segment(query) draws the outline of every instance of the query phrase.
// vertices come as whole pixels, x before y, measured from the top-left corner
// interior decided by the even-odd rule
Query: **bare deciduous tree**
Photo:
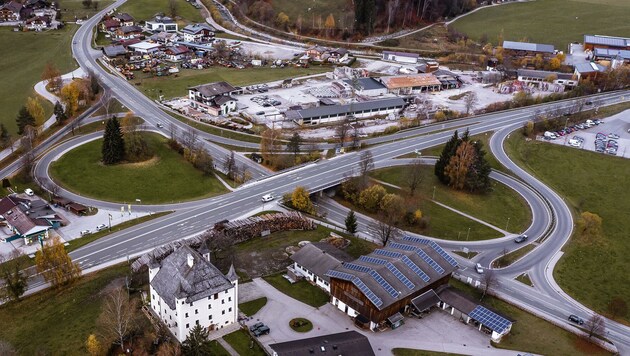
[[[369,174],[374,168],[374,162],[372,154],[370,150],[366,150],[361,152],[360,156],[360,160],[358,164],[359,178],[361,190],[367,187],[368,182],[369,178]]]
[[[416,190],[420,184],[422,176],[422,161],[418,158],[413,161],[411,165],[409,165],[407,172],[407,182],[411,196],[413,196]]]
[[[490,269],[486,269],[483,274],[482,277],[482,295],[480,299],[481,300],[483,300],[486,295],[489,291],[497,286],[498,286],[498,280],[494,272],[494,270]]]
[[[238,168],[236,162],[235,155],[233,151],[230,152],[230,153],[226,155],[224,159],[223,166],[224,172],[230,179],[235,180],[236,175]]]
[[[192,152],[196,150],[197,145],[198,141],[198,136],[197,131],[193,128],[189,128],[188,130],[183,133],[183,140],[182,144]]]
[[[170,138],[172,141],[176,141],[177,139],[178,130],[177,126],[173,123],[170,123],[169,128]]]
[[[107,296],[98,321],[101,330],[106,340],[114,340],[113,343],[121,346],[121,349],[124,353],[124,340],[134,329],[136,325],[136,301],[130,299],[123,287],[118,287]]]
[[[597,314],[592,314],[586,322],[586,330],[587,328],[589,338],[596,336],[601,336],[605,330],[605,320],[601,315]]]
[[[368,224],[368,228],[372,235],[376,238],[385,246],[386,246],[389,240],[397,237],[401,235],[401,231],[394,226],[389,220],[385,213],[380,212],[377,219],[372,221]]]
[[[336,124],[335,131],[336,137],[339,141],[341,147],[344,147],[345,142],[348,137],[349,132],[351,127],[350,128],[349,120],[347,117],[346,119],[338,121]]]
[[[466,111],[466,115],[469,115],[472,110],[473,112],[475,107],[478,103],[478,98],[475,92],[469,92],[464,98],[465,107]]]

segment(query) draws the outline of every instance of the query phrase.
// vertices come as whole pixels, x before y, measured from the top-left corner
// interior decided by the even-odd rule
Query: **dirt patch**
[[[104,296],[108,295],[118,288],[123,287],[125,284],[125,279],[126,278],[122,277],[113,280],[100,291],[99,291],[97,295],[100,296]]]
[[[143,168],[150,167],[155,165],[160,161],[160,157],[154,155],[154,156],[147,160],[142,161],[140,162],[128,163],[124,163],[123,166],[133,168]]]

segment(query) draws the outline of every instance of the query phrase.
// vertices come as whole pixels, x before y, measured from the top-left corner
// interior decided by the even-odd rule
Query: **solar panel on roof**
[[[329,270],[325,275],[331,277],[340,279],[348,281],[351,281],[356,277],[348,273],[333,270]]]
[[[388,248],[389,247],[396,249],[407,251],[412,251],[417,249],[417,247],[410,245],[393,242],[392,242],[388,244]]]
[[[352,263],[347,262],[342,264],[343,267],[353,270],[365,273],[369,272],[372,269],[369,267],[360,265]]]
[[[388,263],[388,261],[383,259],[367,256],[360,256],[359,259],[360,261],[370,263],[372,264],[383,265]]]
[[[387,262],[386,266],[390,272],[400,280],[407,288],[411,290],[415,288],[415,285],[397,268],[390,262]]]
[[[394,298],[398,297],[399,293],[377,272],[375,270],[371,269],[368,274],[387,292]]]
[[[444,274],[444,269],[428,255],[421,249],[417,249],[419,250],[416,250],[416,254],[420,257],[428,264],[437,272],[440,274]]]
[[[372,292],[358,277],[354,277],[352,280],[353,284],[358,288],[376,307],[380,307],[383,303],[381,299]]]
[[[505,332],[512,322],[480,305],[477,305],[469,315],[472,318],[478,321],[492,330],[496,332],[501,334]]]
[[[419,267],[412,261],[406,256],[403,256],[401,260],[415,273],[423,279],[423,281],[428,282],[430,279],[428,275]]]
[[[429,244],[431,241],[431,240],[420,238],[409,236],[410,235],[405,235],[402,239],[406,241],[409,241],[417,243],[425,244]]]
[[[432,240],[429,244],[433,249],[450,264],[455,267],[458,266],[458,262],[436,243]]]
[[[388,250],[381,249],[378,249],[374,250],[374,253],[380,255],[395,258],[399,258],[403,255],[401,253]]]

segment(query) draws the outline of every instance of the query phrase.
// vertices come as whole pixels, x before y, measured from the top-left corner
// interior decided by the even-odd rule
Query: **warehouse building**
[[[390,98],[385,99],[338,105],[320,106],[307,109],[291,110],[287,111],[285,115],[287,119],[291,120],[301,125],[313,125],[336,122],[344,119],[347,117],[352,116],[359,119],[400,113],[405,108],[405,101],[400,98]]]

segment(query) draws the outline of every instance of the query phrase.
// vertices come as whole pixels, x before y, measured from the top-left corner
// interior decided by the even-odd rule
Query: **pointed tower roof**
[[[235,271],[234,265],[232,263],[226,277],[226,278],[230,280],[232,282],[237,281],[239,277],[238,276]]]

